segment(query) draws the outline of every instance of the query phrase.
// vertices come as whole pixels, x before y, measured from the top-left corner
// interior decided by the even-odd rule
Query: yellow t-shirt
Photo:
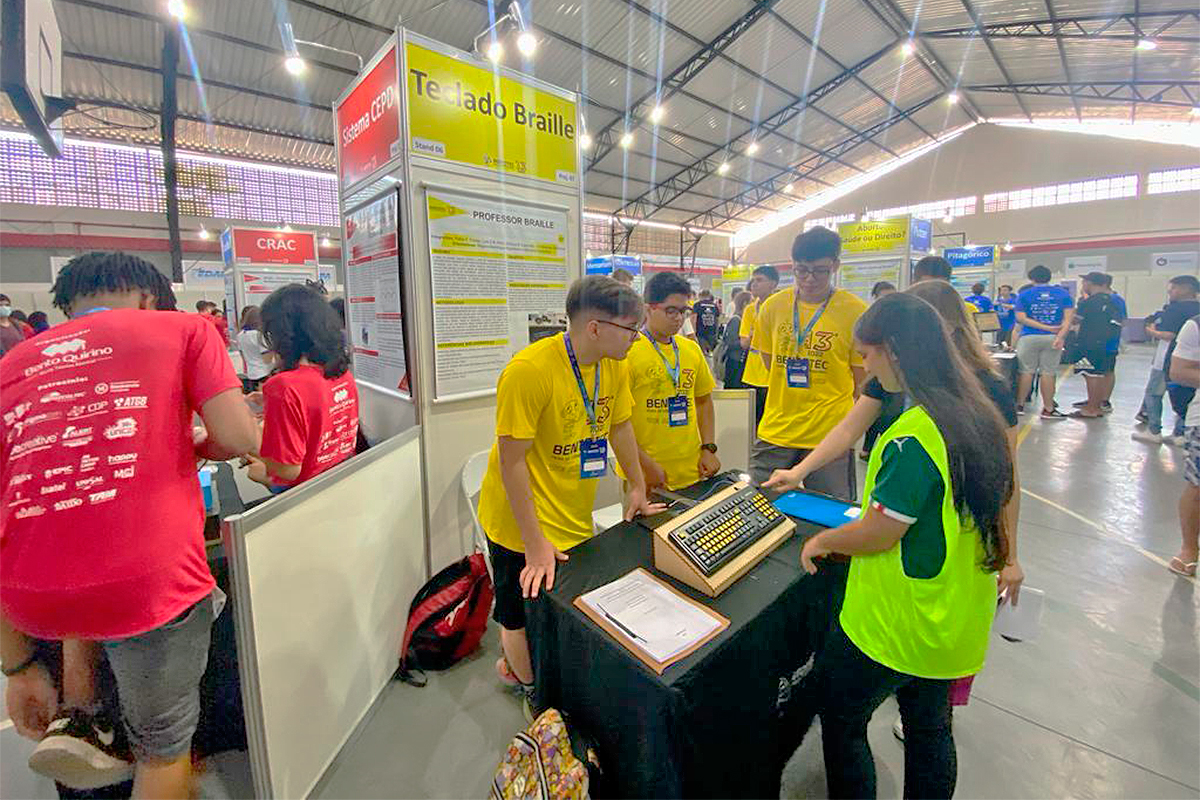
[[[761,362],[761,356],[753,349],[748,353],[743,373],[743,382],[753,386],[766,386],[768,377],[767,371]],[[742,314],[739,330],[739,337],[748,337],[752,340],[751,347],[755,348],[753,342],[755,338],[756,322],[760,304],[766,301],[755,300],[754,302],[746,305]]]
[[[793,288],[776,294],[764,302],[760,310],[753,343],[756,350],[772,353],[768,395],[763,416],[758,428],[758,437],[777,446],[796,448],[814,448],[853,407],[855,385],[851,367],[862,367],[862,361],[853,345],[853,327],[867,306],[860,298],[844,290],[837,290],[806,340],[802,352],[797,352],[796,334],[793,329],[793,304],[797,290]],[[787,357],[806,356],[809,360],[809,388],[790,388],[787,384],[786,363]],[[799,319],[801,333],[819,308],[820,304],[799,303]]]
[[[639,446],[665,470],[669,489],[680,489],[699,481],[698,463],[701,441],[695,398],[710,395],[715,385],[709,365],[697,343],[682,336],[675,336],[681,361],[679,394],[686,396],[688,401],[688,425],[670,427],[668,418],[667,398],[677,395],[671,376],[651,341],[643,334],[631,347],[625,363],[628,367],[633,404],[632,422]],[[675,367],[674,351],[670,344],[659,344],[659,348],[668,363]]]
[[[502,372],[497,387],[496,435],[534,441],[526,457],[535,510],[542,534],[557,548],[564,551],[593,536],[592,514],[598,480],[581,478],[580,441],[591,437],[590,423],[562,338],[558,335],[534,342],[516,354]],[[489,539],[510,550],[524,553],[524,545],[501,477],[497,444],[493,445],[481,491],[479,509],[480,523]],[[579,365],[587,391],[592,393],[595,370],[600,368],[599,395],[596,404],[599,435],[607,439],[612,427],[630,419],[632,408],[628,374],[623,362],[603,358],[597,365]]]

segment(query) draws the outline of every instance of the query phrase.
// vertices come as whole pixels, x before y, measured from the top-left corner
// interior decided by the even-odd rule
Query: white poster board
[[[1067,277],[1077,277],[1095,271],[1104,273],[1107,269],[1107,255],[1089,255],[1085,256],[1068,256],[1065,260],[1065,269]]]
[[[897,256],[885,258],[866,260],[844,260],[838,270],[838,287],[851,293],[868,303],[872,302],[871,291],[878,281],[887,281],[897,288],[901,288],[901,270],[904,258]]]
[[[186,289],[198,291],[223,291],[224,284],[225,264],[221,261],[205,261],[201,260],[189,261],[185,259],[183,266],[183,278]]]
[[[411,397],[404,333],[401,279],[400,235],[397,191],[390,191],[345,215],[346,291],[347,326],[353,353],[354,372],[357,379]]]
[[[1153,253],[1151,260],[1151,272],[1169,274],[1173,276],[1187,274],[1196,275],[1200,261],[1200,253],[1193,251],[1183,252]]]
[[[435,397],[439,399],[494,392],[500,372],[514,353],[535,340],[565,329],[563,310],[568,280],[567,209],[428,185],[426,191],[435,357]]]

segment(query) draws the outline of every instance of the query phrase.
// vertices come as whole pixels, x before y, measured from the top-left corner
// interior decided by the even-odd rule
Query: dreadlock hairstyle
[[[168,280],[153,264],[136,256],[121,252],[90,252],[73,258],[61,269],[51,290],[53,305],[66,314],[77,299],[101,293],[112,293],[138,290],[154,297],[158,309],[174,310],[175,297]]]

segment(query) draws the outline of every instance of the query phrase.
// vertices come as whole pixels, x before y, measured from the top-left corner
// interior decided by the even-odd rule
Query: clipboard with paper
[[[729,626],[729,620],[664,583],[644,569],[638,568],[612,582],[577,597],[573,604],[622,645],[658,674],[662,674],[668,666],[681,660],[714,638]]]

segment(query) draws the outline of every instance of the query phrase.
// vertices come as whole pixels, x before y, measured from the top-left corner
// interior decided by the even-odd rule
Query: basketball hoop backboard
[[[52,0],[0,0],[0,82],[29,133],[33,135],[49,156],[61,156],[62,137],[62,113],[74,104],[62,99],[61,37]]]

